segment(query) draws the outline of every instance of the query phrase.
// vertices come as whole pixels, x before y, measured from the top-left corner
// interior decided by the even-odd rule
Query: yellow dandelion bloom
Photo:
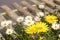
[[[50,31],[49,30],[48,24],[47,26],[46,23],[42,22],[38,22],[34,25],[37,25],[35,27],[37,31],[37,33],[44,32]]]
[[[27,34],[31,34],[36,33],[36,29],[34,27],[34,25],[32,26],[27,27],[25,31]]]
[[[49,15],[45,16],[45,21],[50,22],[48,23],[53,23],[58,21],[57,18],[57,16],[52,15]]]
[[[58,34],[59,39],[60,38],[60,34]]]
[[[40,37],[39,40],[44,40],[44,37]]]
[[[49,29],[48,25],[45,24],[47,23],[41,22],[37,22],[31,26],[28,26],[25,30],[25,31],[27,34],[31,34],[36,33],[45,32],[49,31]]]

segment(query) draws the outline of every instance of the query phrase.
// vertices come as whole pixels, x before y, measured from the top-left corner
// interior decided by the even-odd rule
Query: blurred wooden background
[[[20,2],[24,0],[0,0],[0,6],[4,5],[8,5],[10,8],[14,9],[14,6],[13,8],[11,4],[15,2],[16,2],[20,5],[22,4]],[[1,8],[0,10],[0,13],[4,12]],[[25,0],[27,1],[29,0]]]

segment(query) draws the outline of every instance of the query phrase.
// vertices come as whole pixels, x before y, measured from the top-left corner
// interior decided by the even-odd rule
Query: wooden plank
[[[12,19],[16,21],[16,20],[19,16],[10,9],[7,5],[4,5],[0,7],[4,10],[5,10],[5,11]]]
[[[29,16],[33,16],[31,13],[24,9],[19,5],[15,2],[14,4],[13,2],[14,7],[19,11],[21,12],[26,16],[31,15]]]
[[[52,7],[53,8],[57,7],[55,6],[57,5],[52,2],[53,1],[48,0],[41,0],[44,2],[48,5]]]
[[[41,5],[45,5],[45,3],[44,2],[40,2],[36,0],[29,0],[39,6],[39,5],[43,4]],[[53,13],[53,9],[46,6],[45,7],[44,9],[51,13]]]
[[[60,10],[59,7],[60,9],[60,5],[58,5],[52,1],[48,0],[41,0],[44,2],[48,5],[52,7],[52,8],[56,8],[55,7]]]
[[[60,0],[54,0],[54,2],[58,3],[59,4],[60,4]]]
[[[0,40],[1,40],[5,40],[4,36],[0,33]],[[3,39],[1,39],[1,38],[2,38]]]
[[[32,2],[36,4],[36,5],[40,5],[41,3],[36,0],[29,0]]]
[[[46,9],[49,13],[53,13],[54,11],[54,10],[48,7],[45,7],[45,11]]]
[[[0,22],[6,20],[0,13]]]
[[[31,10],[37,13],[38,12],[40,12],[40,10],[38,10],[38,8],[31,6],[28,2],[24,1],[22,1],[22,4],[29,8]]]

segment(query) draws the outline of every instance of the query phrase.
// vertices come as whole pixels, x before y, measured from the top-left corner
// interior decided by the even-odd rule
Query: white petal
[[[26,20],[29,19],[27,20],[32,19],[32,16],[26,16],[25,18]]]
[[[9,22],[7,21],[2,21],[1,24],[2,27],[5,27],[9,25]]]
[[[7,21],[9,22],[7,23],[12,24],[12,21],[10,20]]]
[[[40,18],[36,16],[34,19],[36,21],[40,21],[41,18]]]
[[[34,3],[32,6],[36,6]]]
[[[40,5],[39,6],[40,9],[44,9],[45,7],[46,6],[42,4]]]
[[[33,22],[35,21],[26,21],[25,20],[24,25],[29,26],[35,23]]]
[[[27,7],[23,7],[23,9],[27,9]]]
[[[17,18],[17,22],[22,22],[24,19],[25,18],[21,16]]]
[[[43,17],[44,15],[44,13],[42,12],[38,12],[37,15],[39,17]]]
[[[7,29],[6,32],[6,34],[10,35],[11,33],[12,35],[13,31],[12,29]]]
[[[12,21],[10,20],[4,20],[6,21],[2,21],[1,24],[2,27],[6,27],[12,25]]]
[[[60,25],[56,23],[54,23],[54,25],[53,23],[51,27],[55,30],[56,30],[60,29]]]

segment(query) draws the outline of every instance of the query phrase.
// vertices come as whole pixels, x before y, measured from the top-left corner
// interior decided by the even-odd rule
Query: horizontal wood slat
[[[31,10],[35,12],[39,12],[41,11],[36,8],[32,6],[27,2],[26,1],[22,1],[22,4],[29,8]]]
[[[23,1],[21,2],[23,6],[23,5],[28,8],[27,9],[23,9],[23,7],[18,4],[18,3],[14,2],[13,5],[17,9],[14,11],[11,8],[6,5],[0,6],[2,9],[5,10],[5,14],[4,14],[5,15],[5,14],[8,14],[11,17],[11,20],[15,20],[15,22],[18,17],[20,17],[14,12],[19,11],[22,12],[24,16],[25,15],[25,16],[28,16],[28,15],[33,16],[32,13],[29,11],[30,10],[36,13],[38,12],[43,11],[37,8],[37,6],[41,5],[41,4],[45,5],[45,8],[43,10],[46,10],[47,12],[53,13],[55,9],[59,9],[60,10],[60,5],[59,5],[60,4],[60,0],[43,0],[40,2],[38,0],[29,0],[34,3],[35,5],[38,5],[36,6],[35,7],[30,4],[30,3],[27,2],[27,1]],[[2,21],[2,20],[7,20],[0,14],[0,21]],[[50,5],[51,7],[47,6]],[[55,2],[57,2],[56,4]],[[57,3],[59,3],[58,5]],[[27,9],[29,9],[28,11]],[[54,2],[54,1],[56,1]],[[55,8],[55,7],[57,7]],[[52,8],[51,8],[52,7]],[[54,8],[54,9],[53,8]],[[20,13],[21,14],[21,13]]]
[[[0,7],[4,10],[5,10],[5,11],[12,19],[16,21],[16,19],[20,16],[16,15],[16,13],[11,10],[7,5],[4,5]]]
[[[0,13],[0,22],[6,20]]]
[[[26,16],[31,15],[29,16],[33,16],[31,13],[24,9],[19,5],[15,2],[14,4],[13,2],[14,7],[19,11],[21,12]]]
[[[40,2],[36,0],[31,0],[31,2],[32,2],[39,6],[40,5],[45,5],[45,3],[44,2]],[[46,6],[45,7],[44,9],[51,13],[53,13],[54,10]]]

